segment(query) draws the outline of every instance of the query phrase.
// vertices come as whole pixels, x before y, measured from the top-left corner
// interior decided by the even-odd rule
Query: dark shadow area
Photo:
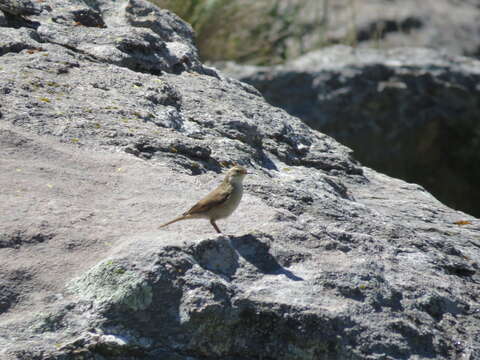
[[[87,27],[107,28],[105,24],[101,14],[98,12],[90,8],[82,8],[72,12],[74,20],[77,22],[76,26],[81,25]]]
[[[250,234],[239,237],[226,237],[222,236],[218,238],[205,240],[189,247],[188,253],[192,255],[201,267],[222,276],[229,282],[235,274],[239,266],[239,255],[264,274],[279,275],[284,275],[288,278],[294,281],[300,281],[304,280],[282,266],[278,262],[269,252],[269,245]]]
[[[18,15],[14,15],[7,12],[4,12],[6,21],[7,23],[7,27],[10,27],[18,29],[23,27],[30,28],[36,30],[37,30],[40,25],[40,23],[36,21],[32,21],[28,19]]]
[[[273,170],[278,171],[278,169],[274,163],[265,153],[261,147],[258,147],[256,153],[257,151],[257,157],[262,167],[263,167],[269,170]]]
[[[230,281],[232,277],[236,272],[239,266],[237,252],[233,249],[229,243],[228,238],[222,236],[222,237],[215,239],[210,239],[191,245],[188,250],[188,253],[191,254],[201,267],[205,269],[213,272],[220,276],[224,276],[226,280]]]
[[[17,249],[25,245],[33,245],[45,242],[52,239],[56,235],[52,234],[46,234],[32,230],[27,230],[23,229],[7,233],[8,232],[0,233],[0,248],[15,248]]]
[[[357,35],[357,41],[361,42],[364,41],[384,39],[389,33],[409,33],[415,30],[420,29],[424,26],[423,22],[421,18],[412,17],[408,17],[400,21],[388,19],[382,20],[369,24],[364,28],[358,30]]]
[[[254,266],[261,272],[265,274],[281,275],[282,274],[294,281],[303,281],[304,279],[295,275],[295,274],[281,266],[274,257],[269,252],[269,245],[261,241],[253,235],[248,234],[240,237],[230,237],[230,242],[232,246],[238,253],[241,256],[247,261]]]

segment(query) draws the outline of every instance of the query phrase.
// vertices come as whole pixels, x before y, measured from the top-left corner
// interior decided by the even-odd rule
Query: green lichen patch
[[[136,311],[145,309],[152,303],[152,291],[151,287],[143,277],[138,273],[128,269],[121,264],[113,260],[110,260],[99,263],[82,276],[72,282],[69,286],[70,291],[77,293],[82,297],[93,301],[98,305],[111,305],[124,306],[131,310]]]
[[[60,329],[64,326],[63,321],[65,315],[65,311],[61,311],[57,313],[49,312],[51,313],[40,313],[36,315],[35,320],[31,327],[32,331],[36,333],[52,332]]]

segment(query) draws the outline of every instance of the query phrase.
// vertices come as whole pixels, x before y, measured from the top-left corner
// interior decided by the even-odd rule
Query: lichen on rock
[[[146,279],[142,278],[142,275],[127,268],[114,260],[105,260],[95,266],[79,278],[72,280],[68,287],[69,289],[81,298],[92,300],[96,306],[113,306],[124,307],[133,311],[144,310],[152,303],[152,290]]]

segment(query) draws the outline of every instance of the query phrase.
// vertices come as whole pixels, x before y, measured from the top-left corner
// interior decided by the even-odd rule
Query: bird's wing
[[[219,186],[202,199],[196,203],[193,207],[183,214],[184,215],[207,212],[213,208],[220,205],[226,201],[231,196],[232,190],[224,186]]]

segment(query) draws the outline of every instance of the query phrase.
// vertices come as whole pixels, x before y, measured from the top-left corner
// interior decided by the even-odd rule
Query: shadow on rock
[[[248,234],[240,237],[221,237],[214,239],[205,240],[191,246],[188,252],[192,255],[201,267],[224,277],[230,281],[237,271],[240,265],[239,256],[255,267],[258,271],[264,274],[280,275],[283,274],[288,278],[295,281],[300,281],[304,279],[297,276],[290,271],[281,266],[274,257],[269,253],[270,245],[265,241],[260,240],[258,236]]]
[[[267,243],[263,242],[253,235],[249,234],[239,237],[230,237],[230,242],[232,246],[237,252],[241,256],[248,262],[257,268],[261,272],[265,274],[274,274],[278,275],[283,274],[288,278],[295,281],[301,281],[305,279],[297,276],[290,271],[281,266],[274,257],[269,252],[269,246]]]
[[[195,259],[201,267],[217,274],[225,276],[229,281],[239,267],[238,255],[229,243],[228,238],[222,237],[217,239],[207,239],[191,246],[188,251]]]

